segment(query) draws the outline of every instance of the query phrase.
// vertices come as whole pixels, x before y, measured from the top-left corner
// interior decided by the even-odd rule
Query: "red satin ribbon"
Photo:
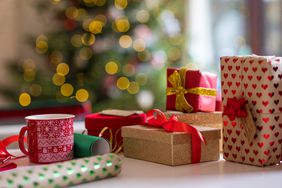
[[[7,151],[7,147],[14,142],[17,142],[19,137],[18,135],[13,135],[1,140],[0,141],[0,172],[3,171],[12,169],[17,167],[18,166],[14,163],[8,162],[9,160],[6,161],[6,159],[14,159],[19,158],[21,157],[16,157]]]
[[[207,143],[206,142],[202,134],[195,128],[190,125],[183,123],[178,120],[176,116],[171,116],[169,120],[166,118],[163,112],[157,109],[152,109],[154,110],[151,110],[146,113],[147,117],[147,124],[146,125],[154,127],[163,128],[165,131],[170,132],[184,132],[191,136],[192,150],[192,157],[191,161],[192,163],[196,163],[200,162],[201,156],[201,143],[202,141],[205,145]]]
[[[223,115],[227,115],[231,121],[235,120],[235,117],[241,118],[242,117],[247,117],[246,107],[246,100],[243,98],[238,99],[236,98],[229,98],[227,99],[227,103],[224,107]]]

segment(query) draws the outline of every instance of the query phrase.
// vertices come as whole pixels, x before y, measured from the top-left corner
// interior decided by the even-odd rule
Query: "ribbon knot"
[[[179,121],[177,117],[173,115],[168,120],[166,117],[163,112],[157,109],[152,109],[154,110],[151,110],[146,113],[147,117],[146,121],[146,125],[159,128],[163,128],[166,132],[184,132],[191,136],[192,150],[192,156],[191,161],[192,163],[196,163],[200,162],[201,156],[201,143],[207,144],[202,134],[197,129],[192,126]]]
[[[247,117],[246,104],[246,100],[243,98],[237,99],[236,97],[234,98],[229,98],[227,99],[227,103],[224,107],[223,115],[227,115],[231,121],[235,120],[235,117],[241,118],[243,117]]]
[[[181,111],[192,112],[193,110],[193,106],[189,104],[184,95],[188,93],[198,95],[212,96],[216,96],[216,90],[214,89],[209,88],[197,87],[186,89],[185,86],[186,72],[189,70],[185,68],[181,68],[179,71],[175,70],[168,78],[168,82],[170,83],[172,87],[168,87],[166,93],[168,96],[171,95],[176,95],[175,104],[175,108],[176,110]]]

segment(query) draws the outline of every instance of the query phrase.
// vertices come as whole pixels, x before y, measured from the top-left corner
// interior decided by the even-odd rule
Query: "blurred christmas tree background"
[[[68,103],[74,101],[80,102],[91,101],[94,111],[99,111],[106,108],[137,109],[145,110],[153,107],[164,109],[165,103],[166,66],[180,66],[182,63],[185,39],[184,34],[184,6],[182,1],[157,0],[55,0],[51,1],[38,1],[35,7],[41,16],[52,20],[52,25],[46,25],[46,32],[36,36],[27,36],[27,43],[41,60],[35,60],[33,56],[15,60],[8,69],[14,77],[14,88],[1,87],[1,92],[7,99],[15,102],[22,108],[27,108],[38,102],[54,100],[60,103]]]

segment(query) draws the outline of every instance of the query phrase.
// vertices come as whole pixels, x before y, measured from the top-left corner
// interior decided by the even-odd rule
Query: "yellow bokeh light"
[[[119,43],[122,48],[127,48],[131,47],[132,43],[132,38],[128,35],[122,35],[119,39]]]
[[[107,0],[94,0],[94,1],[97,6],[101,6],[105,5],[106,1]]]
[[[52,64],[56,65],[63,61],[63,57],[61,53],[62,52],[57,51],[53,51],[50,56],[50,60]]]
[[[136,82],[130,82],[130,84],[128,88],[127,89],[128,93],[133,94],[134,94],[138,93],[140,88],[138,83]]]
[[[56,74],[53,75],[52,80],[53,84],[57,86],[60,86],[65,83],[65,77],[62,75],[56,73]]]
[[[65,12],[66,17],[70,18],[68,19],[73,19],[77,18],[78,14],[78,9],[76,7],[72,6],[70,7],[68,7]]]
[[[83,89],[79,89],[76,93],[76,99],[80,102],[84,102],[88,100],[89,96],[89,94],[87,90]]]
[[[105,71],[109,74],[111,75],[116,74],[118,70],[118,66],[116,62],[112,61],[110,61],[106,64],[105,69]]]
[[[148,79],[147,75],[143,73],[139,73],[138,75],[137,73],[136,80],[140,85],[145,85],[146,84]]]
[[[96,20],[92,20],[94,21],[90,22],[89,27],[89,31],[95,34],[101,33],[102,31],[103,25],[104,25],[102,21]]]
[[[26,59],[23,63],[23,68],[25,71],[30,70],[35,70],[36,67],[34,61],[31,59]]]
[[[40,96],[42,92],[42,87],[38,84],[32,84],[30,87],[30,92],[32,96]]]
[[[19,103],[20,105],[25,107],[26,106],[30,105],[31,101],[31,98],[29,94],[24,92],[25,93],[21,93],[19,97]]]
[[[78,34],[76,34],[72,36],[71,39],[71,44],[75,47],[81,47],[82,45],[81,36]]]
[[[115,7],[118,9],[125,9],[126,8],[128,4],[127,0],[115,0]]]
[[[26,71],[25,69],[24,76],[24,80],[28,82],[32,82],[35,78],[36,73],[35,72],[34,70],[27,69]]]
[[[100,21],[104,24],[102,25],[105,26],[107,21],[107,17],[106,16],[102,14],[97,14],[99,15],[96,15],[94,19],[98,21]]]
[[[136,39],[133,43],[133,47],[137,52],[141,52],[145,50],[146,46],[145,41],[142,39]]]
[[[43,54],[47,52],[48,48],[48,40],[46,36],[45,35],[41,35],[37,37],[36,42],[36,51],[41,54]]]
[[[115,27],[114,28],[119,32],[127,32],[129,30],[130,26],[130,24],[127,18],[123,17],[124,18],[120,18],[116,20],[115,19],[114,25],[115,23]]]
[[[60,91],[62,95],[67,97],[72,95],[73,93],[74,88],[73,87],[71,84],[67,83],[66,83],[62,85],[60,89]]]
[[[123,66],[123,73],[127,76],[131,76],[135,74],[135,66],[131,64],[127,64]]]
[[[52,0],[52,2],[51,0],[52,4],[56,5],[62,1],[60,0]]]
[[[79,53],[79,57],[83,60],[89,60],[93,54],[92,49],[88,47],[84,47],[80,49]]]
[[[143,10],[139,10],[136,14],[136,18],[140,23],[144,23],[148,22],[149,18],[150,20],[150,16],[148,12],[149,11]]]
[[[62,75],[63,76],[67,75],[69,72],[69,68],[68,64],[64,63],[59,63],[57,66],[56,70],[58,74]]]
[[[81,38],[82,43],[87,46],[93,45],[95,41],[95,35],[94,35],[91,33],[84,33]]]
[[[82,20],[86,19],[87,15],[87,11],[85,9],[81,8],[79,8],[78,11],[78,15],[76,19],[78,20]]]
[[[117,81],[117,87],[122,90],[125,90],[129,87],[130,83],[128,79],[129,78],[124,77],[120,77]]]

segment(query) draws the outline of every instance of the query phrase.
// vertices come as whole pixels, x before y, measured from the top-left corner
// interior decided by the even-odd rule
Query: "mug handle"
[[[18,142],[20,150],[24,153],[24,154],[29,155],[29,153],[26,149],[24,145],[24,138],[25,132],[29,129],[27,128],[29,127],[25,126],[23,127],[22,127],[19,134],[19,138]]]

